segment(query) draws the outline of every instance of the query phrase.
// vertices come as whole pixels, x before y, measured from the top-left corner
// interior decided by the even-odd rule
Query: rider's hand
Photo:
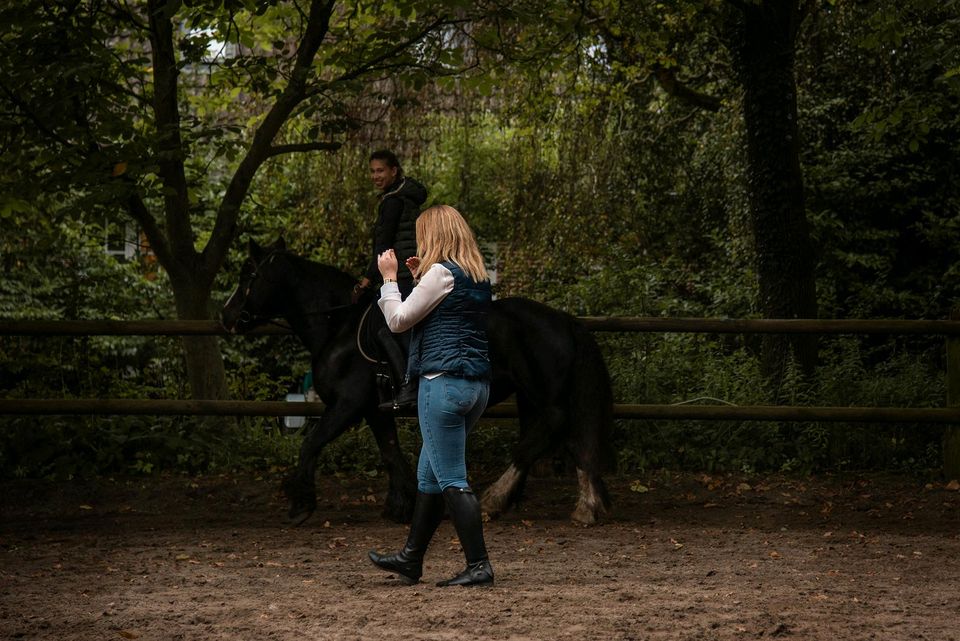
[[[370,281],[365,276],[362,280],[355,284],[351,293],[351,304],[357,304],[366,291],[370,289]]]

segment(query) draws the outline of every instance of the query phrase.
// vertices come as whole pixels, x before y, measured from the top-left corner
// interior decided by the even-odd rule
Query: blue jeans
[[[419,385],[418,414],[423,443],[418,464],[418,491],[436,495],[449,487],[467,488],[465,453],[466,436],[484,411],[489,397],[489,382],[460,378],[444,374],[432,379],[421,377]]]

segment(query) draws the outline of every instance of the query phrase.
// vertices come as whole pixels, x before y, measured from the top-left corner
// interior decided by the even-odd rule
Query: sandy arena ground
[[[576,527],[566,519],[574,504],[575,482],[569,478],[532,478],[522,507],[487,526],[487,538],[496,573],[496,587],[482,589],[436,588],[432,582],[456,573],[463,562],[451,523],[443,523],[425,564],[425,583],[407,588],[368,563],[367,549],[393,550],[403,542],[407,528],[379,517],[385,479],[319,478],[320,510],[301,527],[286,527],[278,477],[176,477],[72,483],[10,482],[0,485],[0,639],[165,639],[309,640],[478,639],[850,639],[960,639],[960,496],[955,483],[926,485],[911,478],[850,476],[809,479],[718,477],[658,474],[610,482],[615,506],[604,524],[593,528]]]

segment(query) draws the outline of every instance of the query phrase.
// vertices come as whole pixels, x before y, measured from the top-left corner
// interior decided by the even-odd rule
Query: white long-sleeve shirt
[[[391,331],[397,333],[405,331],[424,319],[454,288],[454,277],[451,271],[439,263],[434,263],[405,300],[401,300],[401,295],[397,283],[384,283],[381,287],[381,295],[378,304]]]

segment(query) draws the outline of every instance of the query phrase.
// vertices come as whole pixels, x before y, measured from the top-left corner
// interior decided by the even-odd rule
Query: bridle
[[[253,266],[253,270],[246,282],[243,292],[243,299],[237,317],[237,322],[254,323],[263,322],[275,325],[289,329],[289,325],[285,323],[281,323],[277,321],[272,317],[254,315],[247,311],[245,308],[249,299],[249,295],[256,280],[261,278],[269,284],[275,284],[276,282],[261,274],[261,270],[272,262],[281,250],[274,249],[268,252],[267,256],[259,262],[252,257],[246,258]]]

